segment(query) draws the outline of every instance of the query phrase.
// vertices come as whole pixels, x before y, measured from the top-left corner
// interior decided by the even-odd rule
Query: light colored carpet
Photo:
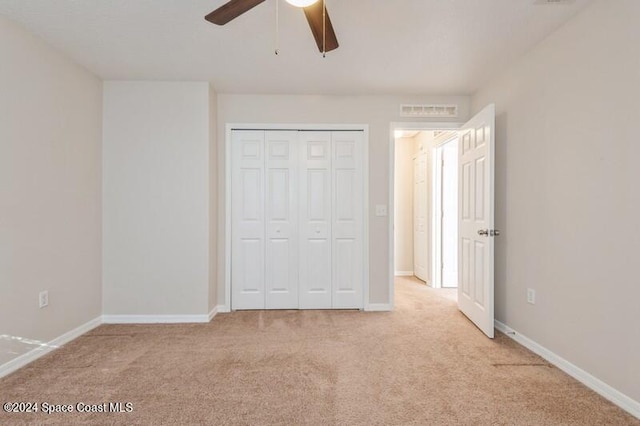
[[[228,424],[455,425],[640,425],[639,421],[501,334],[493,341],[481,334],[457,309],[450,290],[433,290],[409,278],[397,279],[396,311],[389,313],[369,313],[346,311],[259,311],[219,314],[210,324],[186,325],[104,325],[0,381],[0,401],[44,401],[58,404],[132,402],[132,413],[102,414],[0,414],[0,424]]]

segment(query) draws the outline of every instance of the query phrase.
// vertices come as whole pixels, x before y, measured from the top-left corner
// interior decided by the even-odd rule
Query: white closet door
[[[363,160],[362,155],[363,133],[359,131],[332,132],[332,168],[333,172],[332,197],[332,252],[333,256],[332,281],[333,298],[332,303],[332,308],[362,308],[363,274]]]
[[[264,151],[264,131],[233,131],[231,152],[232,156],[232,261],[231,269],[232,291],[232,309],[265,309],[265,256],[264,171],[265,166]]]
[[[426,282],[428,278],[427,270],[428,260],[428,251],[427,247],[428,239],[427,228],[428,222],[427,197],[428,193],[427,182],[427,154],[421,153],[414,160],[414,273],[416,277]]]
[[[331,132],[321,132],[301,131],[298,135],[300,176],[299,185],[299,230],[300,236],[299,257],[299,274],[300,284],[299,305],[301,309],[326,309],[332,307],[332,289],[331,216]]]
[[[266,222],[266,268],[265,272],[266,286],[266,309],[298,309],[298,281],[297,248],[298,244],[297,219],[298,196],[297,189],[297,131],[265,131],[266,179],[265,210]]]

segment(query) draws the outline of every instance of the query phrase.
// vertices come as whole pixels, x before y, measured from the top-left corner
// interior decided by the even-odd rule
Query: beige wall
[[[102,86],[100,80],[84,69],[74,64],[39,39],[0,16],[0,334],[47,342],[101,315],[101,161],[101,109]],[[34,348],[30,345],[11,343],[4,337],[0,342],[0,365]],[[42,289],[49,291],[49,307],[38,309],[38,294]]]
[[[225,266],[223,257],[225,246],[224,232],[225,222],[225,123],[284,123],[369,124],[369,203],[370,303],[379,304],[388,303],[389,285],[389,238],[388,217],[375,217],[375,204],[388,205],[389,187],[390,126],[391,122],[412,121],[399,117],[399,104],[404,103],[456,103],[460,105],[459,111],[460,117],[450,121],[464,121],[468,116],[468,106],[469,98],[465,96],[408,96],[404,97],[384,96],[299,96],[277,95],[240,95],[218,94],[218,146],[219,186],[218,201],[219,227],[218,252],[220,253],[218,266],[219,286],[218,300],[220,304],[225,300],[224,289]]]
[[[516,64],[472,97],[475,112],[491,101],[497,103],[496,174],[496,225],[503,233],[496,241],[496,317],[501,321],[634,399],[640,402],[640,308],[640,281],[637,267],[640,250],[640,168],[634,161],[640,157],[640,145],[637,131],[640,118],[640,56],[637,51],[640,40],[640,2],[636,0],[599,0],[548,38]],[[526,304],[527,287],[537,290],[536,305]]]
[[[209,169],[210,121],[210,88],[208,83],[192,82],[137,82],[112,81],[104,83],[103,190],[103,275],[104,315],[203,315],[209,313],[209,266],[211,261],[209,247],[211,237],[209,233],[210,179]]]
[[[415,155],[415,143],[413,138],[397,138],[395,141],[395,173],[394,188],[395,206],[394,216],[395,222],[394,226],[395,236],[394,259],[396,273],[413,273],[414,266],[413,251],[413,189],[413,172],[414,170],[413,159]]]

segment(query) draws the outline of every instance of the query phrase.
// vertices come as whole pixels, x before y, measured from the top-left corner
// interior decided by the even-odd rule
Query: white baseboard
[[[414,276],[414,271],[395,271],[394,275],[397,276]]]
[[[71,341],[102,324],[102,317],[98,317],[74,329],[61,335],[47,343],[42,343],[39,347],[35,348],[0,366],[0,377],[3,377],[25,366],[46,354]]]
[[[546,348],[502,323],[496,320],[495,323],[495,328],[523,346],[540,356],[566,373],[591,389],[637,418],[640,418],[640,402],[636,401],[597,378]]]
[[[370,312],[392,311],[390,304],[386,303],[384,304],[368,304],[365,308],[364,310]]]
[[[228,313],[232,311],[226,306],[224,305],[218,305],[217,308],[217,313]]]
[[[210,314],[196,315],[103,315],[102,320],[104,324],[159,324],[182,323],[206,323],[210,321],[211,316],[215,309]]]
[[[208,322],[209,322],[216,316],[219,311],[218,310],[218,306],[215,306],[208,315]]]

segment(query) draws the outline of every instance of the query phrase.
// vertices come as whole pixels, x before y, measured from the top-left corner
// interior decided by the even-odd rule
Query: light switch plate
[[[385,205],[376,205],[376,210],[375,208],[376,216],[380,217],[384,217],[388,215],[387,208],[387,206]]]
[[[531,288],[527,288],[527,302],[530,304],[535,304],[535,299],[536,297],[535,290]]]

